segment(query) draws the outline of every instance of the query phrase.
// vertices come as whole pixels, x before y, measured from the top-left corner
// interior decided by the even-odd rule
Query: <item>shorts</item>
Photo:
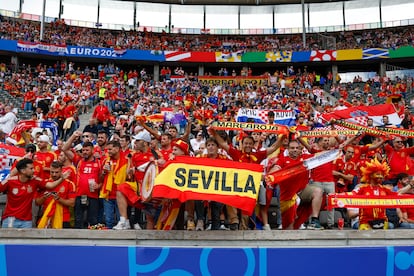
[[[87,100],[81,100],[80,105],[83,106],[87,106],[91,103],[89,103],[89,99],[85,99]]]
[[[270,206],[271,201],[273,196],[273,189],[269,188],[267,188],[262,184],[259,189],[258,204],[262,206]]]
[[[319,187],[311,185],[308,184],[299,194],[299,196],[301,200],[301,202],[308,203],[312,201],[313,197],[313,193],[315,189],[319,188]]]

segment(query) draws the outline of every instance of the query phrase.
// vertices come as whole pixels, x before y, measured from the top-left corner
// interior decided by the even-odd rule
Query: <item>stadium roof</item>
[[[269,5],[292,4],[301,4],[301,0],[154,0],[150,1],[140,0],[136,0],[136,2],[160,3],[170,4],[185,5],[257,5],[255,6],[262,5]],[[304,3],[314,3],[335,2],[343,2],[338,0],[305,0]],[[133,2],[135,0],[120,0],[125,1]]]

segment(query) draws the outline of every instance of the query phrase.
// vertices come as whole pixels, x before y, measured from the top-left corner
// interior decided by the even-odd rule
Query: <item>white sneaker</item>
[[[208,231],[210,231],[212,227],[212,226],[211,222],[210,224],[208,224],[205,230]]]
[[[142,229],[138,223],[137,223],[133,225],[133,228],[136,230],[142,230]]]
[[[125,230],[130,229],[130,227],[129,220],[127,220],[123,222],[119,221],[117,225],[112,228],[115,230]]]
[[[304,224],[301,224],[300,228],[299,226],[299,230],[306,230],[307,228]]]
[[[221,224],[219,228],[219,230],[231,230],[224,225],[224,224]]]
[[[204,229],[204,224],[203,220],[198,220],[197,222],[196,229],[194,230],[199,231],[203,231]]]
[[[277,230],[283,230],[283,227],[281,223],[277,228]]]
[[[264,226],[263,224],[262,230],[267,231],[271,231],[272,230],[269,224],[265,224]]]

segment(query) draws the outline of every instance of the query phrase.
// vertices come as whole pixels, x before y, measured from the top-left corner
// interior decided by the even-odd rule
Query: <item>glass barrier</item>
[[[370,23],[345,25],[345,27],[341,25],[333,26],[311,27],[306,31],[309,33],[319,33],[330,32],[349,31],[371,29],[381,28],[396,27],[414,25],[414,19],[410,19],[398,20],[382,22],[382,27],[380,22],[374,22]],[[302,28],[296,28],[257,29],[209,29],[207,33],[215,35],[254,35],[277,34],[298,34],[302,33]],[[0,14],[7,17],[18,18],[26,20],[41,21],[41,16],[27,13],[21,13],[0,9]],[[96,23],[92,22],[77,20],[65,19],[65,23],[68,25],[81,27],[96,28]],[[101,23],[100,29],[127,30],[132,30],[133,26],[131,25],[121,24]],[[193,28],[172,28],[169,33],[196,34],[201,34],[203,29]],[[143,32],[145,30],[153,32],[159,32],[166,31],[164,27],[145,26],[141,26],[136,29]],[[45,22],[50,23],[56,19],[52,17],[45,17]]]

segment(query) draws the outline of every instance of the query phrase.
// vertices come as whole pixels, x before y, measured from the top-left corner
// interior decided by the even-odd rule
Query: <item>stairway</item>
[[[0,102],[3,103],[7,102],[13,104],[14,107],[18,109],[18,113],[16,115],[19,120],[23,120],[30,119],[31,115],[31,112],[26,112],[22,109],[23,103],[23,98],[21,97],[15,97],[13,96],[8,92],[4,90],[0,90]]]

